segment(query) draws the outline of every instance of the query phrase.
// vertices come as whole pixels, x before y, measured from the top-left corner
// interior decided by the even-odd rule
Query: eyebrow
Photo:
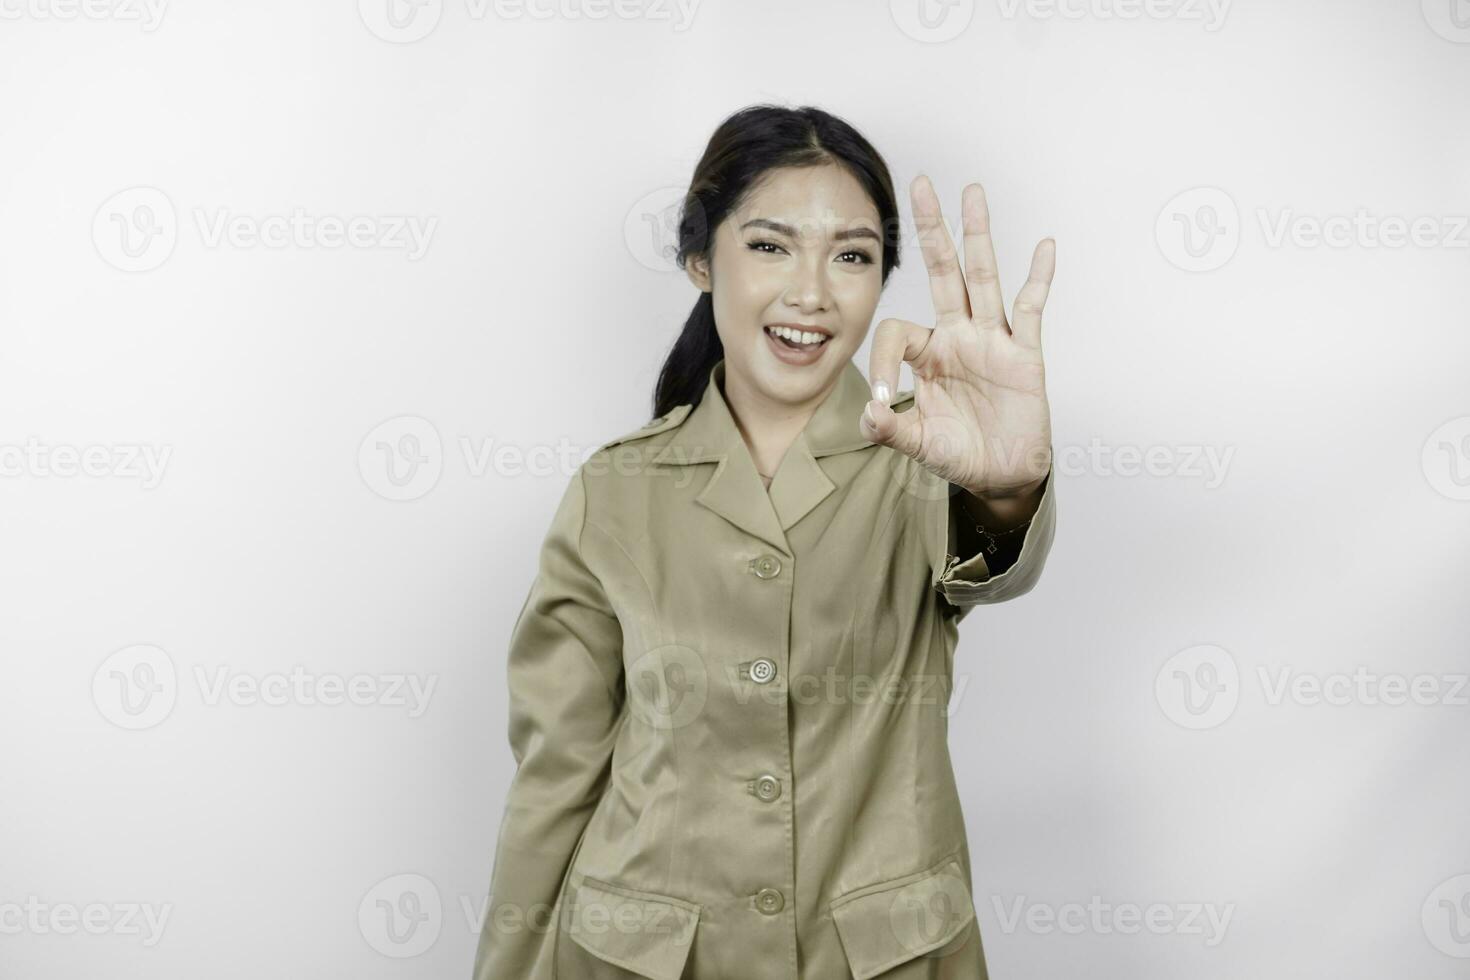
[[[791,238],[796,238],[795,229],[788,225],[778,222],[761,218],[755,218],[740,226],[742,230],[753,226],[767,228]],[[879,235],[874,231],[866,227],[862,227],[844,231],[840,231],[833,235],[834,241],[843,241],[855,238],[868,238],[874,241],[881,241]]]

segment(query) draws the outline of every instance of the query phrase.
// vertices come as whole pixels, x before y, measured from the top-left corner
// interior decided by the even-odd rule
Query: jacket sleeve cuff
[[[941,522],[945,550],[941,563],[931,582],[950,604],[961,608],[977,604],[1000,602],[1023,595],[1034,587],[1040,576],[1053,541],[1055,526],[1054,469],[1048,471],[1037,510],[1024,534],[1024,539],[1017,560],[1001,574],[991,575],[982,551],[962,561],[956,554],[957,532],[949,499],[938,509],[937,520]]]

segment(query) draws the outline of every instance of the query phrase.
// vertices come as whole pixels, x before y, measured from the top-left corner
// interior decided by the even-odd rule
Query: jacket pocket
[[[975,920],[974,906],[959,862],[950,858],[929,870],[864,887],[833,900],[829,906],[855,980],[868,980],[900,963],[922,955],[943,956],[963,946],[963,935]]]
[[[598,958],[650,980],[680,980],[696,932],[701,906],[671,897],[632,889],[581,875],[574,891],[575,906],[568,925],[571,938],[580,946]]]

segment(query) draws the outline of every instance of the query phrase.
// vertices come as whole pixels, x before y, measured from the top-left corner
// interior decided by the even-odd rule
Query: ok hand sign
[[[963,272],[931,182],[923,175],[911,184],[912,209],[930,279],[937,322],[933,328],[895,318],[878,323],[871,350],[870,377],[876,397],[866,408],[861,429],[870,440],[906,454],[937,475],[981,498],[1022,495],[1040,486],[1051,466],[1051,431],[1040,340],[1041,316],[1055,268],[1055,241],[1047,237],[1035,248],[1028,279],[1016,296],[1011,323],[1007,322],[993,247],[986,198],[981,184],[970,184],[963,190],[964,267]],[[909,362],[915,381],[914,407],[900,414],[887,407],[904,361]]]

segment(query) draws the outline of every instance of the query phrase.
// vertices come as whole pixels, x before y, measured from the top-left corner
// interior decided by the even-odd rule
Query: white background
[[[506,739],[505,648],[553,509],[581,455],[648,419],[655,373],[697,293],[657,250],[672,243],[668,211],[718,121],[748,103],[816,104],[853,122],[887,158],[902,198],[919,172],[935,180],[953,227],[965,182],[986,184],[1008,302],[1040,237],[1056,237],[1059,265],[1043,332],[1058,462],[1056,543],[1041,584],[1026,598],[978,610],[963,624],[952,738],[975,864],[975,898],[993,976],[998,978],[1464,977],[1470,958],[1470,789],[1465,768],[1470,489],[1470,247],[1469,6],[1460,0],[1118,5],[1117,0],[930,2],[926,29],[913,2],[629,4],[599,19],[586,4],[494,6],[448,0],[386,16],[388,1],[130,4],[0,1],[0,626],[5,675],[0,687],[0,977],[467,977],[512,763]],[[933,317],[913,226],[877,316]],[[245,233],[299,210],[320,233],[264,246]],[[406,485],[390,481],[379,444],[413,450],[427,460]],[[360,243],[329,246],[332,221],[364,218]],[[1380,234],[1419,220],[1421,242],[1386,246]],[[1116,465],[1127,447],[1161,460],[1151,473]],[[429,231],[417,253],[392,228],[402,217]],[[1117,912],[1130,903],[1166,919],[1157,933]],[[531,473],[515,462],[538,447],[566,449]],[[1431,695],[1394,704],[1393,677]],[[362,703],[316,703],[356,683]],[[1309,237],[1321,225],[1348,232],[1333,245]]]

